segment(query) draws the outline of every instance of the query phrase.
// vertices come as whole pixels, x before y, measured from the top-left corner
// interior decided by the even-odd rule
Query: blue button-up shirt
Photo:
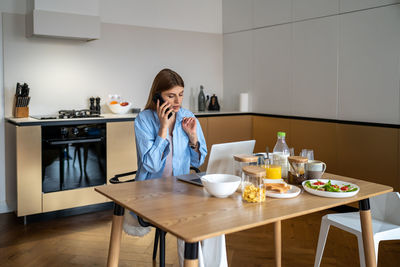
[[[159,119],[156,112],[147,108],[137,116],[134,123],[135,129],[138,167],[136,178],[137,181],[161,177],[164,169],[167,155],[171,152],[169,141],[158,136],[160,125]],[[182,121],[184,117],[194,117],[194,114],[188,110],[181,108],[176,114],[176,119],[173,131],[172,130],[173,153],[172,167],[174,176],[190,173],[190,166],[199,167],[203,164],[207,151],[206,142],[200,124],[196,118],[197,127],[196,127],[199,144],[199,153],[192,149],[189,145],[189,138],[182,128]]]

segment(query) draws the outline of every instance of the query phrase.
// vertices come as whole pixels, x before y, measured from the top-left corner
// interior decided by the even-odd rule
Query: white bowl
[[[121,106],[120,103],[114,104],[107,103],[107,105],[111,111],[112,113],[119,114],[124,114],[128,112],[131,106],[131,104],[129,101],[127,106]],[[126,102],[128,101],[123,101]]]
[[[231,195],[236,191],[240,184],[241,180],[241,178],[237,176],[233,175],[225,174],[209,174],[201,177],[202,184],[203,184],[207,192],[212,195],[219,198],[225,198]]]

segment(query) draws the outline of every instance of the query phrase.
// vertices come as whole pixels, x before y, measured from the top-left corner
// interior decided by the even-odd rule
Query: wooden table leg
[[[278,221],[274,223],[274,236],[275,254],[275,266],[277,267],[281,267],[281,221]]]
[[[185,242],[184,259],[184,267],[198,267],[198,246],[199,242],[191,243],[189,243]]]
[[[366,267],[376,267],[376,261],[373,236],[372,223],[369,200],[368,198],[360,201],[359,200],[361,228],[362,230],[363,243],[365,258]]]
[[[124,216],[124,208],[119,205],[115,203],[114,204],[114,210],[112,222],[112,226],[110,240],[108,257],[107,266],[110,267],[118,267],[121,241],[122,231]]]

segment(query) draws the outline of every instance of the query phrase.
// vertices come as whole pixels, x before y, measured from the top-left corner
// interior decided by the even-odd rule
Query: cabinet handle
[[[97,138],[86,139],[68,140],[63,140],[47,141],[48,144],[53,145],[62,145],[69,144],[86,143],[91,143],[100,142],[104,139],[101,137]]]

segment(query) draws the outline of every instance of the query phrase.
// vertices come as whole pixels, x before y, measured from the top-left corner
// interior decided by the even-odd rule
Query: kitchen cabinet
[[[25,216],[29,215],[102,203],[111,201],[94,191],[93,186],[89,187],[80,187],[75,189],[44,193],[42,189],[42,125],[37,125],[21,126],[10,123],[6,123],[6,167],[6,173],[7,203],[11,206],[15,206],[16,210],[17,216]],[[136,147],[134,133],[134,123],[132,119],[131,121],[106,122],[107,172],[107,181],[116,174],[125,172],[129,172],[137,169],[136,152]]]
[[[42,212],[42,188],[41,165],[41,126],[25,127],[14,126],[7,123],[8,130],[15,133],[15,142],[13,145],[15,149],[15,165],[14,174],[16,179],[17,203],[17,216],[23,216]]]
[[[254,116],[253,121],[253,137],[256,141],[254,152],[265,152],[267,145],[271,153],[277,141],[277,132],[282,131],[286,133],[286,141],[289,147],[291,147],[291,139],[292,137],[290,119],[276,118],[261,116]]]
[[[344,175],[362,179],[377,183],[393,186],[396,192],[400,189],[400,182],[398,178],[399,153],[398,146],[398,129],[378,127],[355,125],[337,124],[337,145],[338,173]]]
[[[128,121],[126,122],[110,122],[106,124],[107,130],[107,178],[108,180],[117,174],[129,172],[137,170],[137,165],[136,146],[134,130],[134,121]]]
[[[327,164],[327,172],[331,173],[342,174],[338,168],[337,148],[336,127],[336,123],[299,120],[291,120],[291,131],[289,147],[294,147],[297,156],[303,148],[308,149],[313,149],[315,158],[324,162]]]
[[[203,130],[206,140],[208,152],[207,156],[204,163],[200,168],[201,172],[206,170],[211,147],[213,144],[247,140],[252,139],[252,115],[239,115],[231,116],[227,116],[205,117],[198,118],[202,126]],[[204,129],[203,125],[207,125]]]
[[[340,123],[286,118],[276,118],[265,116],[259,116],[255,115],[253,118],[253,137],[256,141],[255,152],[264,151],[267,145],[271,152],[276,142],[276,133],[279,131],[285,131],[287,135],[286,140],[289,147],[294,147],[297,156],[303,148],[313,149],[315,159],[324,161],[327,165],[327,172],[348,176],[373,182],[393,186],[395,191],[400,190],[400,130],[395,128]]]

